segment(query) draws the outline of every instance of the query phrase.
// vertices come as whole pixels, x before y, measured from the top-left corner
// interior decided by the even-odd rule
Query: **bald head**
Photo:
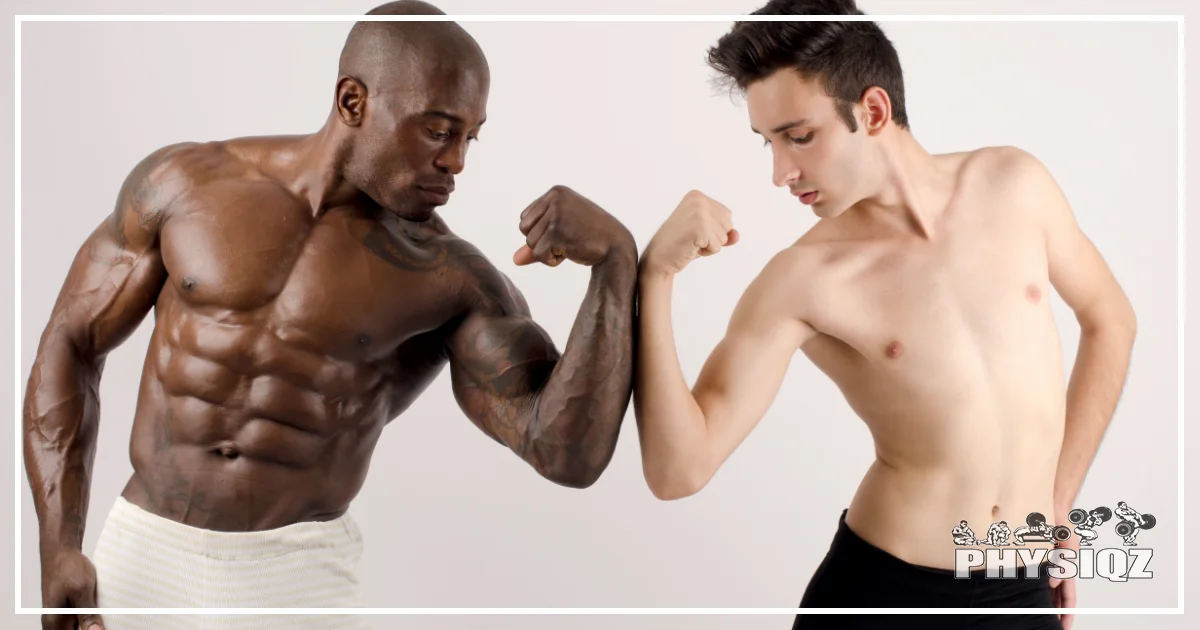
[[[428,220],[435,206],[445,203],[455,176],[464,169],[468,144],[477,138],[485,119],[490,76],[482,50],[466,31],[451,21],[360,21],[353,26],[342,51],[333,111],[327,123],[336,136],[342,177],[381,206],[402,217],[416,221]],[[368,15],[445,15],[437,8],[424,2],[405,0],[376,7]]]
[[[386,92],[412,85],[428,74],[455,70],[487,73],[487,63],[481,48],[467,32],[454,22],[404,21],[365,21],[356,23],[346,40],[339,62],[339,74],[357,79],[373,92]],[[374,8],[366,15],[446,15],[440,9],[428,3],[415,0],[398,0]]]

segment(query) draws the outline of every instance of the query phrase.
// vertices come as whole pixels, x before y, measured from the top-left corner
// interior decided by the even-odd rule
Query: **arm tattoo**
[[[420,249],[394,236],[383,225],[375,224],[364,238],[364,244],[368,250],[389,264],[401,270],[421,272],[430,271],[443,267],[447,258],[447,245],[440,243],[431,243],[429,247]]]
[[[497,298],[509,307],[502,313],[465,322],[454,350],[455,393],[467,414],[488,433],[514,450],[543,476],[570,487],[585,487],[594,482],[610,461],[632,391],[634,310],[636,259],[606,261],[593,269],[587,295],[582,303],[564,353],[560,356],[545,332],[528,318],[528,310],[513,303],[520,297],[511,285],[482,281],[479,287],[482,303]]]

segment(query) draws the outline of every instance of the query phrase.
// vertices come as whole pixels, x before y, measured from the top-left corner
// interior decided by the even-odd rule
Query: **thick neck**
[[[263,156],[263,169],[299,198],[306,200],[316,216],[331,208],[349,203],[362,194],[358,188],[345,179],[344,166],[349,140],[346,128],[331,114],[325,125],[315,133],[297,138],[284,147]]]

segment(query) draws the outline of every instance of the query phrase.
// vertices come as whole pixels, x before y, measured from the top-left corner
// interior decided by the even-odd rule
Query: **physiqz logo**
[[[1102,506],[1091,510],[1073,509],[1068,514],[1069,525],[1051,525],[1042,513],[1029,513],[1024,524],[1012,530],[1005,520],[990,524],[985,537],[979,538],[965,519],[951,529],[954,545],[967,548],[955,549],[955,578],[968,579],[971,571],[983,568],[987,579],[1017,579],[1019,565],[1027,566],[1026,579],[1038,579],[1042,565],[1050,577],[1062,579],[1100,577],[1116,582],[1154,577],[1148,566],[1153,554],[1153,549],[1138,546],[1137,538],[1141,532],[1155,528],[1157,521],[1153,515],[1140,513],[1122,501],[1113,509]],[[1101,529],[1115,518],[1111,529],[1122,542],[1121,546],[1098,548],[1093,544],[1101,537]],[[1026,547],[1033,542],[1050,542],[1056,545],[1054,549]],[[1062,546],[1078,535],[1079,551]]]

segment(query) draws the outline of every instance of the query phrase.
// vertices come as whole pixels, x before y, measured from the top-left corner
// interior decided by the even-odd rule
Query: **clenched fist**
[[[701,256],[708,256],[718,253],[723,247],[738,243],[739,236],[732,224],[731,211],[720,203],[697,191],[687,193],[677,207],[655,234],[643,255],[642,262],[642,272],[654,275],[670,276],[679,273],[692,261]]]
[[[520,230],[526,237],[526,243],[514,255],[514,261],[518,266],[540,262],[553,267],[568,259],[578,264],[592,266],[599,264],[614,250],[625,249],[636,256],[636,246],[630,232],[616,219],[594,203],[565,186],[555,186],[524,209],[521,215]]]

